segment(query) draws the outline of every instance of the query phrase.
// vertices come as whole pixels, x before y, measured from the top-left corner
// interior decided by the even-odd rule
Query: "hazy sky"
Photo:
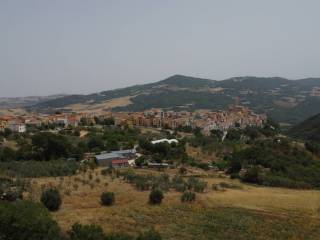
[[[59,93],[87,93],[161,80],[173,74],[180,74],[215,79],[222,79],[234,76],[254,75],[261,76],[280,76],[289,78],[320,77],[320,0],[167,0],[0,0],[0,97],[11,96],[43,95]]]

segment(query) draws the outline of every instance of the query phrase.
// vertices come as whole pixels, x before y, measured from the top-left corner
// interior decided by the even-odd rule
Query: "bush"
[[[136,240],[162,240],[162,238],[159,232],[158,232],[153,229],[150,230],[144,233],[139,235]]]
[[[179,170],[179,172],[182,176],[183,175],[187,174],[187,169],[185,167],[181,167]]]
[[[235,189],[241,189],[243,188],[239,185],[236,185],[231,183],[225,182],[220,182],[219,184],[222,188]]]
[[[101,175],[105,176],[110,175],[113,173],[114,169],[112,168],[106,168],[101,170]]]
[[[153,189],[155,190],[152,190],[149,196],[149,202],[152,204],[161,204],[163,197],[164,199],[163,193],[162,191],[158,189]]]
[[[47,160],[63,158],[67,158],[71,152],[72,150],[72,145],[68,138],[65,136],[59,134],[55,134],[50,132],[39,132],[32,136],[33,158],[37,160]]]
[[[114,204],[115,200],[115,196],[113,192],[105,192],[103,193],[102,193],[101,197],[101,201],[102,205],[106,206],[110,206]]]
[[[202,169],[206,171],[210,170],[210,167],[208,163],[199,163],[198,162],[197,167]]]
[[[231,173],[230,176],[231,179],[235,179],[240,178],[239,173]]]
[[[243,181],[251,183],[260,184],[262,183],[262,180],[260,174],[261,176],[261,170],[257,167],[253,167],[249,169],[248,169],[242,178]]]
[[[263,178],[263,182],[262,184],[266,186],[279,186],[289,188],[309,189],[312,188],[312,185],[308,184],[309,183],[295,181],[285,177],[280,176],[276,176],[272,175],[269,174]]]
[[[137,177],[135,180],[135,186],[137,190],[142,191],[146,191],[150,189],[150,184],[148,180],[146,178],[142,177]]]
[[[228,162],[226,161],[217,161],[219,162],[215,162],[214,165],[221,171],[225,170],[227,168],[228,164]]]
[[[170,178],[168,174],[162,174],[158,177],[154,177],[152,181],[152,189],[159,189],[163,191],[168,191],[170,187]]]
[[[127,234],[123,233],[113,233],[106,235],[104,234],[102,229],[100,226],[92,224],[90,225],[84,225],[77,223],[72,226],[72,228],[69,232],[70,240],[134,240],[135,238]],[[155,239],[153,238],[142,238],[145,239]],[[152,236],[154,235],[149,235]]]
[[[194,190],[196,192],[204,192],[204,190],[205,190],[207,186],[207,182],[200,180],[194,177],[190,177],[188,180],[188,189],[190,190]]]
[[[186,193],[185,191],[181,197],[181,202],[191,202],[195,201],[196,197],[196,194],[190,191],[187,191]]]
[[[318,159],[308,151],[298,146],[287,138],[276,138],[272,139],[268,139],[258,140],[251,146],[240,149],[234,151],[229,162],[230,164],[229,173],[239,173],[242,167],[248,169],[246,173],[241,172],[240,176],[243,181],[259,184],[287,187],[285,186],[300,188],[301,186],[306,187],[310,187],[319,188],[320,177],[319,173],[320,169],[320,165]],[[310,144],[309,147],[313,148]]]
[[[47,209],[51,211],[55,211],[59,210],[60,206],[62,202],[60,194],[58,190],[54,188],[51,188],[46,190],[42,193],[41,200],[41,201]]]
[[[180,192],[184,192],[187,188],[187,184],[181,176],[174,176],[172,180],[172,186],[176,191]]]
[[[204,192],[207,186],[207,182],[201,181],[199,181],[193,188],[195,192],[202,193]]]
[[[15,240],[30,240],[28,239],[36,240],[38,239],[55,240],[61,239],[59,235],[59,228],[57,224],[51,217],[48,211],[40,204],[27,201],[18,201],[13,203],[7,202],[2,202],[0,205],[0,239]]]
[[[305,143],[305,148],[311,152],[312,153],[316,155],[320,155],[320,144],[315,142],[310,141]]]
[[[91,225],[82,225],[78,223],[77,223],[73,225],[71,231],[69,232],[70,238],[72,240],[104,240],[105,238],[105,236],[103,232],[101,227],[93,224]]]
[[[18,199],[22,199],[23,197],[22,192],[20,191],[16,191],[8,190],[10,191],[5,191],[5,192],[1,194],[0,199],[6,201],[16,201]]]
[[[141,167],[147,163],[146,158],[143,156],[140,157],[135,160],[135,164],[137,167]]]

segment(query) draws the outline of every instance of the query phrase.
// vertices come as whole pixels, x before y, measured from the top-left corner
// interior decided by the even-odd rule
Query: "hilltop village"
[[[19,116],[0,116],[0,132],[7,128],[13,131],[22,133],[26,131],[27,127],[56,126],[64,127],[67,126],[73,126],[75,127],[85,123],[86,124],[97,125],[102,121],[113,119],[114,125],[121,126],[127,126],[131,127],[136,126],[140,127],[159,128],[171,129],[188,128],[192,129],[199,128],[201,129],[204,135],[209,135],[210,131],[214,129],[224,131],[235,127],[243,129],[248,126],[262,126],[267,118],[266,114],[257,114],[248,108],[243,106],[230,106],[228,110],[222,111],[198,110],[194,112],[182,111],[177,112],[173,111],[165,111],[161,109],[152,109],[142,112],[115,112],[93,113],[60,113],[58,112],[54,114],[31,114]]]

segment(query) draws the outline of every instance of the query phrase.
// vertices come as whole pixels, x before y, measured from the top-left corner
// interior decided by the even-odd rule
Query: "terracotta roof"
[[[114,159],[116,160],[112,160],[112,164],[119,164],[124,163],[128,163],[128,159]]]

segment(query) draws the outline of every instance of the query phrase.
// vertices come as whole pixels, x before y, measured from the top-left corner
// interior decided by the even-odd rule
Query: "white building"
[[[23,123],[14,122],[10,122],[9,124],[9,128],[14,132],[22,133],[26,132],[26,125]]]
[[[167,139],[161,139],[159,140],[151,141],[152,144],[157,144],[165,142],[170,143],[168,144],[176,143],[176,144],[180,142],[176,139],[169,139],[171,140]]]

